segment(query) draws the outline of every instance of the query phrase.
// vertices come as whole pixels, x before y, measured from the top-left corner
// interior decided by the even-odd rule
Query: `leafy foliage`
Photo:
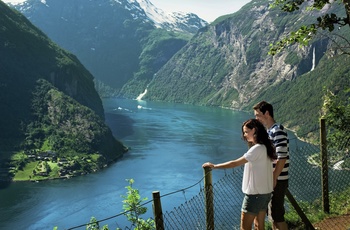
[[[299,137],[310,140],[316,140],[320,137],[316,131],[319,126],[319,119],[324,87],[331,89],[338,88],[348,85],[349,73],[348,67],[350,63],[348,58],[336,56],[341,52],[337,47],[346,46],[346,40],[340,37],[320,36],[312,42],[311,46],[301,48],[294,46],[274,57],[267,55],[270,42],[275,41],[280,37],[305,23],[311,22],[315,17],[313,13],[304,13],[297,12],[287,13],[275,8],[269,10],[267,1],[254,1],[236,13],[224,17],[201,30],[178,53],[158,71],[149,86],[144,99],[165,101],[242,109],[251,112],[252,105],[261,100],[267,100],[275,105],[277,119],[291,129],[296,131]],[[345,28],[339,33],[343,38],[349,38],[349,29]]]
[[[139,193],[139,190],[132,187],[134,183],[134,179],[125,179],[130,184],[124,188],[128,189],[127,190],[126,195],[122,195],[123,199],[123,206],[124,214],[131,223],[131,227],[127,229],[142,230],[155,230],[155,225],[154,221],[150,218],[146,220],[140,217],[147,212],[147,207],[142,207],[142,202],[147,200],[147,198],[142,198]],[[104,225],[101,229],[100,227],[100,223],[95,217],[91,217],[90,222],[86,226],[86,230],[109,230],[108,225]],[[58,229],[57,225],[54,230]],[[117,230],[121,230],[119,227]]]
[[[330,198],[330,207],[331,209],[329,214],[323,212],[322,204],[322,200],[318,199],[312,202],[312,205],[308,202],[297,202],[300,206],[304,213],[306,213],[308,218],[313,224],[317,223],[326,218],[330,218],[336,216],[348,214],[348,211],[350,207],[350,202],[349,198],[350,188],[343,190],[345,191],[334,193],[330,193],[329,200]],[[304,224],[301,220],[297,212],[293,208],[286,213],[285,217],[289,227],[291,227],[294,229],[301,229],[299,230],[305,229],[306,226]]]
[[[130,184],[126,187],[127,191],[127,194],[121,196],[124,198],[123,203],[124,203],[123,207],[126,216],[131,223],[134,228],[134,230],[150,230],[155,229],[155,224],[153,220],[149,218],[149,219],[145,220],[140,217],[142,215],[146,213],[147,211],[147,207],[143,207],[141,204],[142,202],[147,200],[147,198],[141,198],[141,197],[138,190],[133,188],[132,186],[135,180],[131,179],[127,179],[127,180]]]
[[[114,160],[120,156],[127,150],[125,146],[114,138],[110,130],[104,123],[104,113],[101,100],[94,88],[93,77],[81,64],[75,56],[60,48],[38,29],[31,24],[24,16],[8,7],[5,3],[0,1],[0,53],[4,58],[0,58],[0,97],[1,101],[0,106],[0,125],[2,129],[0,136],[0,147],[14,153],[28,154],[34,151],[54,151],[62,156],[73,156],[77,154],[98,154],[102,156],[96,163],[100,166]],[[29,163],[24,157],[22,161],[11,161],[16,169],[25,169],[24,163]],[[43,170],[52,168],[38,162]]]
[[[86,226],[86,230],[106,230],[110,229],[108,227],[108,225],[104,225],[101,229],[100,226],[98,221],[97,223],[97,219],[95,217],[91,217],[89,224]]]
[[[324,100],[322,107],[327,123],[330,127],[328,137],[331,146],[338,148],[344,149],[344,146],[348,146],[350,137],[349,135],[350,129],[348,125],[349,121],[349,89],[345,88],[349,85],[349,79],[348,70],[345,70],[343,78],[338,81],[346,84],[336,87],[336,91],[334,95],[330,90],[325,91]],[[290,32],[288,36],[271,46],[269,54],[274,55],[286,47],[292,44],[297,43],[302,46],[308,45],[308,44],[315,36],[319,31],[319,29],[326,30],[333,32],[336,26],[340,28],[346,25],[350,26],[349,16],[350,14],[350,9],[348,1],[342,1],[343,6],[345,11],[339,11],[339,6],[335,11],[330,10],[322,12],[317,17],[316,22],[301,26],[298,30]],[[298,10],[307,8],[311,10],[320,10],[333,4],[338,4],[337,1],[330,2],[326,0],[316,0],[309,4],[302,1],[297,0],[291,1],[279,0],[275,0],[273,7],[279,6],[284,12],[293,12]],[[347,50],[349,42],[345,34],[349,32],[346,28],[344,33],[344,29],[334,38],[329,39],[336,45],[335,51],[338,48],[340,54],[350,54]],[[347,154],[348,150],[349,149],[345,148],[345,154],[340,154],[343,156]],[[329,89],[329,86],[326,82],[325,88]],[[294,63],[291,59],[290,63]]]
[[[294,20],[300,18],[299,14],[289,15],[275,9],[267,12],[268,2],[260,0],[249,3],[239,11],[231,15],[224,16],[207,27],[202,29],[170,60],[158,71],[148,86],[148,91],[143,99],[150,100],[162,100],[174,102],[237,108],[254,98],[259,92],[264,90],[280,78],[284,78],[284,70],[278,68],[284,65],[283,60],[273,61],[267,54],[269,48],[268,42],[275,40],[288,29],[294,26]],[[293,49],[294,55],[290,55],[286,61],[300,75],[310,70],[309,66],[311,61]],[[261,22],[263,17],[267,22]],[[269,65],[273,65],[271,69]]]
[[[318,140],[319,136],[318,130],[319,128],[319,120],[323,103],[324,89],[329,89],[333,91],[337,94],[348,87],[350,84],[350,74],[348,66],[350,65],[350,57],[337,56],[332,59],[334,61],[321,61],[317,71],[312,71],[291,81],[282,81],[273,85],[260,94],[245,107],[246,110],[250,111],[254,104],[261,100],[266,100],[274,105],[276,120],[283,123],[289,128],[298,132],[297,133],[298,137],[310,140]]]
[[[112,154],[105,152],[106,147],[101,145],[107,145],[116,148],[117,141],[115,144],[106,142],[107,136],[110,135],[110,131],[101,118],[95,114],[92,110],[79,104],[75,101],[57,90],[48,82],[44,80],[38,80],[38,84],[34,92],[33,103],[33,109],[35,118],[28,126],[26,136],[25,149],[42,149],[45,142],[45,148],[50,149],[62,155],[73,155],[81,153],[93,153],[100,152],[105,156],[112,159],[118,157],[118,153]],[[123,153],[123,147],[119,150]]]
[[[344,151],[342,155],[343,157],[350,153],[348,147],[350,143],[350,98],[349,100],[350,93],[350,89],[348,88],[343,91],[341,91],[336,95],[328,89],[325,94],[324,99],[324,103],[322,109],[323,114],[323,118],[325,118],[328,127],[327,141],[329,142],[328,145],[336,149]]]
[[[312,23],[303,25],[295,31],[290,32],[289,36],[286,37],[274,44],[271,44],[271,48],[269,54],[274,55],[292,44],[297,43],[303,46],[307,45],[310,41],[314,38],[318,31],[318,29],[327,30],[331,32],[338,26],[339,28],[347,25],[350,26],[350,6],[348,1],[333,1],[331,2],[327,0],[316,0],[312,2],[308,1],[294,0],[290,1],[282,0],[275,0],[273,4],[270,5],[273,7],[280,7],[283,11],[288,12],[293,12],[305,7],[305,5],[311,3],[307,7],[310,10],[317,10],[319,11],[328,5],[333,4],[338,4],[340,2],[344,5],[345,15],[344,17],[344,12],[340,13],[341,12],[336,13],[330,12],[323,13],[322,12],[320,16],[316,16],[316,20]]]
[[[26,128],[25,136],[25,140],[22,146],[23,151],[20,151],[12,156],[10,163],[13,169],[10,173],[14,176],[13,180],[41,180],[62,177],[67,177],[84,174],[96,171],[104,167],[105,165],[119,157],[128,149],[113,138],[108,128],[101,119],[90,109],[78,103],[58,90],[45,80],[41,79],[38,82],[33,98],[33,119]],[[112,149],[117,150],[113,153]]]

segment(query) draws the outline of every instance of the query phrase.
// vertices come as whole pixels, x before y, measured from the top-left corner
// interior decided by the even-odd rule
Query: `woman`
[[[273,170],[272,163],[273,159],[276,159],[275,149],[269,138],[264,126],[256,119],[250,119],[243,123],[242,128],[242,138],[248,143],[249,149],[243,156],[237,159],[218,164],[214,164],[210,162],[204,163],[201,167],[209,167],[213,169],[223,169],[236,167],[245,164],[242,183],[242,190],[245,195],[242,206],[241,215],[241,229],[247,230],[252,228],[253,221],[256,229],[263,230],[264,228],[266,211],[270,200],[273,189]]]

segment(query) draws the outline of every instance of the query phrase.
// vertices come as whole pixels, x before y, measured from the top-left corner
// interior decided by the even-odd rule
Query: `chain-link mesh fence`
[[[295,139],[290,141],[292,147],[290,150],[290,170],[289,191],[301,207],[306,217],[310,218],[314,211],[320,211],[324,204],[322,203],[324,195],[322,177],[322,170],[327,174],[329,195],[335,196],[339,193],[349,191],[350,185],[350,178],[348,144],[350,140],[344,139],[343,149],[333,150],[331,146],[327,148],[327,169],[322,169],[321,154],[320,146],[303,143]],[[214,220],[215,229],[239,229],[240,222],[241,206],[243,195],[240,189],[242,174],[242,167],[234,169],[231,173],[225,174],[220,180],[213,184]],[[169,212],[164,213],[164,225],[165,229],[211,229],[206,227],[205,200],[205,195],[202,189],[199,194],[191,199],[191,200]],[[333,218],[329,218],[321,222],[312,224],[319,229],[350,229],[350,215],[345,214],[340,217]],[[286,198],[286,203],[287,213],[292,212],[294,208]],[[332,206],[329,214],[347,212],[346,210],[332,210]],[[350,194],[345,195],[344,205],[350,202]],[[303,222],[300,218],[299,222]],[[289,229],[293,229],[292,225]]]
[[[215,229],[235,229],[239,227],[241,203],[243,198],[243,194],[241,191],[241,180],[244,168],[240,167],[231,171],[233,173],[228,173],[212,186],[213,199],[214,215],[214,223]],[[209,229],[206,223],[205,190],[201,189],[198,195],[195,196],[190,200],[171,211],[164,213],[164,228],[168,230],[182,229]]]
[[[350,203],[350,168],[349,139],[339,140],[343,148],[334,149],[331,145],[327,147],[327,168],[322,169],[321,152],[320,145],[314,145],[301,142],[296,138],[290,140],[290,168],[289,191],[298,204],[305,215],[309,219],[317,212],[322,212],[325,191],[324,191],[322,179],[322,173],[327,173],[328,191],[330,195],[330,214],[336,215],[336,217],[328,218],[313,224],[314,229],[326,230],[331,229],[350,230],[350,211],[346,210],[341,206],[333,207],[333,200],[342,199],[345,205]],[[211,205],[214,207],[212,213],[208,213],[206,200],[206,196],[204,186],[204,177],[197,183],[199,186],[199,193],[172,210],[161,213],[161,226],[165,227],[156,229],[175,230],[212,230],[239,229],[240,224],[241,206],[243,198],[243,194],[241,190],[241,184],[243,172],[243,167],[239,167],[234,169],[226,170],[221,178],[211,185],[210,190],[213,199]],[[189,187],[160,197],[163,201],[166,199],[171,199],[171,195],[180,192],[184,193],[189,189],[193,189],[194,185]],[[286,197],[286,215],[293,213],[294,208]],[[296,228],[295,226],[289,226],[289,229],[307,229],[307,227]],[[302,223],[302,219],[297,216],[298,220],[293,222]],[[215,170],[209,173],[215,174],[222,170]],[[208,216],[214,220],[208,219]]]

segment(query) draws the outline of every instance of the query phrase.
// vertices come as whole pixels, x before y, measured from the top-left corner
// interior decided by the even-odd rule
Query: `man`
[[[289,177],[288,173],[289,165],[289,140],[286,132],[284,128],[281,124],[275,123],[273,111],[273,106],[265,101],[261,101],[253,107],[256,119],[260,121],[266,128],[270,138],[272,141],[276,149],[277,159],[273,164],[274,169],[273,173],[274,183],[274,189],[269,209],[269,216],[273,222],[273,229],[284,230],[289,228],[285,221],[284,216],[285,212],[284,203],[284,199],[286,192],[288,188],[288,181]]]

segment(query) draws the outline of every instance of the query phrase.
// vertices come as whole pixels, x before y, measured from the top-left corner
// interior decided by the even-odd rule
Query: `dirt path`
[[[320,230],[350,230],[350,214],[346,214],[346,215],[329,218],[326,219],[314,225],[315,229]]]

